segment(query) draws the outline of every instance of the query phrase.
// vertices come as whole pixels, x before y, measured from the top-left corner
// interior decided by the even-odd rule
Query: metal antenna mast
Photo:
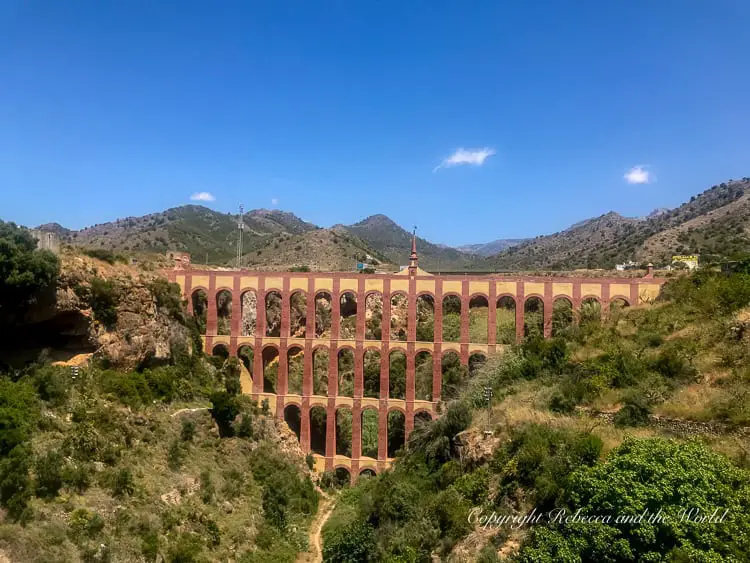
[[[238,236],[237,259],[237,268],[241,268],[242,252],[243,240],[244,220],[243,222],[244,209],[243,204],[239,204],[238,230]]]

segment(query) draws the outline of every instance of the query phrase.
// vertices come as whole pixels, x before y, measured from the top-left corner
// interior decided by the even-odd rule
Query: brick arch
[[[489,295],[483,292],[476,292],[469,295],[468,300],[469,302],[476,297],[484,297],[489,305],[490,299]]]
[[[364,295],[365,302],[370,295],[378,295],[382,298],[384,298],[384,294],[383,292],[379,290],[374,289],[372,290],[367,290]],[[350,291],[352,290],[347,290]]]
[[[408,347],[406,342],[398,341],[389,341],[388,355],[397,350],[402,352],[407,353]]]
[[[377,470],[377,466],[369,463],[368,463],[364,466],[360,466],[360,467],[358,475],[359,477],[363,476],[364,473],[368,471],[372,471],[376,476],[379,474]]]
[[[295,406],[299,408],[300,410],[302,409],[302,405],[301,401],[296,399],[297,398],[292,398],[288,399],[285,399],[284,404],[284,411],[287,407],[291,406]]]
[[[544,304],[545,300],[545,299],[543,295],[536,293],[533,293],[525,295],[524,294],[523,301],[524,306],[528,300],[532,298],[536,298],[540,299]]]
[[[419,414],[422,413],[428,414],[432,420],[434,420],[434,416],[431,410],[430,410],[426,408],[418,408],[413,413],[415,417]]]
[[[376,340],[368,340],[363,343],[363,351],[373,350],[381,352],[382,345],[382,341]]]
[[[462,295],[458,292],[453,291],[449,291],[442,294],[441,302],[445,300],[446,297],[453,296],[458,297],[461,301],[462,299]]]
[[[397,405],[389,405],[387,410],[387,414],[389,414],[392,412],[396,411],[402,413],[405,417],[406,415],[406,409]]]
[[[416,296],[417,300],[420,297],[425,296],[429,296],[433,298],[433,301],[436,301],[436,297],[434,293],[434,292],[427,290],[424,290],[417,292]]]
[[[632,306],[631,302],[629,297],[626,297],[620,294],[615,294],[617,295],[611,295],[609,299],[610,302],[617,300],[621,300],[625,302],[628,306]]]
[[[342,351],[346,350],[350,350],[354,353],[356,354],[356,347],[353,345],[346,343],[342,343],[337,346],[337,357]]]
[[[242,294],[248,291],[252,291],[256,293],[257,296],[258,291],[259,291],[257,287],[249,286],[250,285],[246,286],[241,286],[240,289],[240,294]]]
[[[191,287],[190,294],[191,298],[196,291],[202,290],[206,293],[207,297],[210,293],[209,289],[207,287],[200,285],[195,286]]]
[[[582,295],[580,299],[581,302],[586,301],[584,300],[590,299],[602,304],[603,301],[601,297],[592,294],[588,294],[586,295]]]
[[[219,293],[223,291],[227,291],[231,293],[233,292],[233,288],[232,287],[224,286],[219,286],[214,289],[214,298],[218,296]]]
[[[314,407],[320,407],[324,409],[328,410],[328,406],[327,402],[319,401],[321,400],[313,399],[311,398],[309,405],[309,409],[311,409]]]
[[[311,351],[313,353],[319,349],[323,349],[330,353],[331,349],[331,347],[327,344],[320,343],[313,345]]]
[[[416,358],[416,355],[422,352],[426,352],[431,355],[432,355],[434,354],[434,350],[430,348],[425,346],[421,343],[418,343],[415,345],[414,354]]]

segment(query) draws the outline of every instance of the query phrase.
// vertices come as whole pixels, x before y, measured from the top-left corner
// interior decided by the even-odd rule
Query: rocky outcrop
[[[169,362],[177,350],[188,352],[190,348],[190,332],[179,315],[160,304],[151,288],[160,275],[123,264],[111,264],[69,252],[63,254],[59,279],[55,290],[42,297],[19,328],[19,334],[28,335],[19,340],[31,350],[47,349],[54,353],[67,351],[71,354],[90,351],[97,357],[106,358],[113,367],[132,369],[139,366]],[[105,325],[97,317],[91,306],[91,299],[86,297],[93,281],[97,279],[110,283],[115,296],[114,305],[116,321]]]

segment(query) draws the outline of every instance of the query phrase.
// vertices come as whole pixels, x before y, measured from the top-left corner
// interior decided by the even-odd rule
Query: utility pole
[[[491,426],[491,408],[493,393],[492,387],[484,387],[484,395],[487,405],[487,426],[485,432],[486,436],[492,433],[490,428]]]
[[[241,268],[242,253],[243,237],[244,223],[243,219],[244,209],[243,204],[239,204],[238,230],[238,236],[237,259],[237,269]]]

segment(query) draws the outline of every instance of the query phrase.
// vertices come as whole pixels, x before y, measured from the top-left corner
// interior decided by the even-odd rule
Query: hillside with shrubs
[[[585,309],[577,326],[564,322],[565,314],[557,309],[553,317],[554,339],[543,341],[532,326],[526,326],[527,339],[461,381],[456,399],[448,403],[445,414],[434,422],[418,425],[398,457],[393,470],[344,490],[323,532],[325,561],[481,561],[551,562],[624,561],[747,561],[750,550],[750,357],[750,264],[743,263],[732,273],[704,271],[670,280],[657,304],[613,310],[605,321]],[[486,521],[493,513],[507,518],[543,514],[536,523],[491,525]],[[573,514],[612,515],[610,521],[560,520]],[[719,523],[702,522],[685,512],[692,508],[706,516],[727,514]],[[488,421],[484,388],[492,387],[494,398]]]
[[[178,287],[148,272],[137,271],[111,260],[72,255],[57,256],[38,250],[26,231],[11,224],[0,223],[0,326],[3,334],[42,332],[34,342],[13,339],[19,349],[3,349],[0,373],[0,561],[45,563],[141,561],[188,562],[229,561],[253,562],[292,561],[308,547],[308,526],[317,509],[319,494],[311,476],[312,459],[304,456],[292,431],[270,414],[268,403],[257,404],[241,394],[239,362],[204,355],[194,321],[185,315]],[[64,325],[75,329],[52,348],[48,339]],[[69,357],[68,361],[50,362],[54,355]],[[153,332],[149,340],[137,327]]]

